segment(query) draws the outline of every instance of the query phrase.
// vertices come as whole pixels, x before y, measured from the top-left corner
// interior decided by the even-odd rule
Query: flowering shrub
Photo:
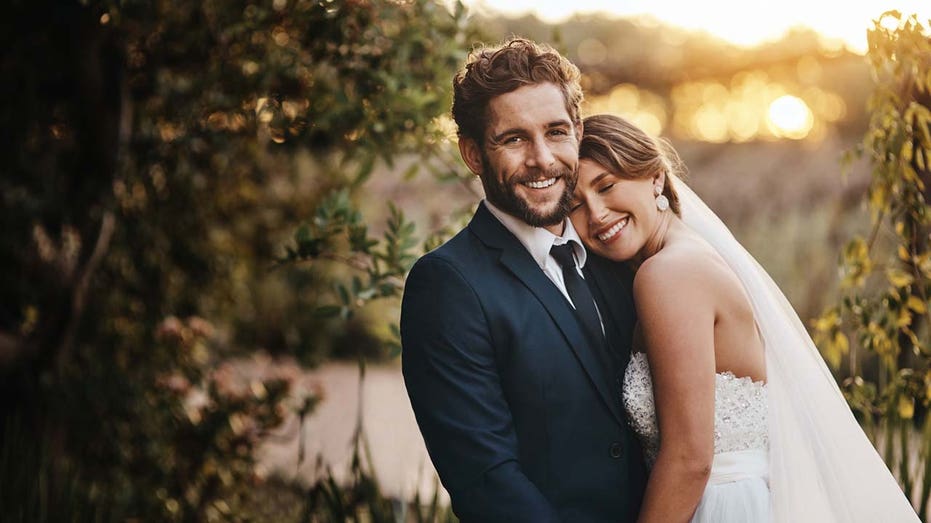
[[[302,409],[307,410],[323,396],[319,387],[301,385],[299,366],[292,361],[277,361],[260,352],[248,357],[217,362],[209,347],[215,328],[207,321],[196,316],[182,320],[172,316],[165,319],[156,330],[159,352],[174,356],[177,365],[155,375],[151,387],[146,387],[147,413],[133,428],[137,435],[131,439],[145,443],[127,449],[127,469],[144,470],[144,474],[131,478],[134,488],[151,488],[158,502],[149,511],[158,511],[160,521],[224,521],[235,520],[244,496],[265,479],[256,473],[254,451],[264,436]]]
[[[345,194],[349,203],[378,162],[390,163],[399,155],[435,151],[440,132],[434,120],[449,107],[449,80],[464,54],[469,25],[461,5],[451,12],[437,0],[398,2],[288,0],[269,2],[38,0],[14,3],[1,24],[0,93],[13,102],[0,111],[0,211],[4,230],[0,240],[0,521],[198,521],[247,519],[237,507],[258,481],[252,454],[258,441],[295,411],[298,418],[310,411],[321,392],[295,381],[296,365],[279,358],[243,357],[258,347],[313,363],[326,359],[338,332],[315,314],[333,275],[325,270],[269,269],[282,255],[284,238],[330,194]],[[372,278],[350,288],[363,296],[396,295],[396,266],[404,266],[406,229],[381,247],[366,246],[374,261]],[[350,220],[352,239],[367,238],[364,220]]]

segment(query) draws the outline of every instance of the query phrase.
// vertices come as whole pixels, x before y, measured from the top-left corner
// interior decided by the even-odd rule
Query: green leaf
[[[897,408],[897,413],[900,419],[912,419],[914,415],[914,402],[913,398],[904,395],[900,395],[898,399]]]
[[[418,162],[414,162],[405,170],[402,177],[405,181],[409,181],[413,179],[417,175],[420,170],[420,165]]]
[[[900,269],[895,268],[891,268],[886,271],[887,280],[896,288],[903,288],[911,285],[914,280],[912,275]]]
[[[322,318],[331,318],[336,316],[340,314],[342,307],[335,305],[325,305],[319,306],[315,309],[315,316]]]
[[[341,284],[336,284],[336,288],[339,295],[340,299],[345,306],[349,306],[351,302],[350,295],[345,285]]]
[[[360,186],[369,179],[374,169],[376,159],[376,155],[368,155],[362,159],[362,160],[357,171],[356,176],[352,183],[353,188]]]
[[[923,314],[927,312],[927,307],[925,302],[921,299],[913,295],[908,296],[907,304],[908,308],[918,314]]]

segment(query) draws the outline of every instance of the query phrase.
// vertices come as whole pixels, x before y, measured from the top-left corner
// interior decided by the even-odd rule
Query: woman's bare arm
[[[702,497],[713,461],[714,401],[715,372],[714,329],[716,311],[713,279],[701,261],[680,252],[670,250],[648,259],[638,270],[634,284],[634,297],[652,374],[655,402],[661,440],[659,452],[648,482],[639,519],[640,523],[655,522],[688,522]]]

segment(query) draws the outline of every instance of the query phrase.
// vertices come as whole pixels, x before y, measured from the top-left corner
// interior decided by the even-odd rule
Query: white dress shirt
[[[571,304],[575,307],[565,285],[561,266],[550,253],[550,249],[555,245],[572,244],[576,268],[580,275],[587,259],[587,253],[577,232],[568,218],[566,219],[562,236],[557,236],[544,228],[532,226],[518,218],[506,213],[495,206],[486,199],[483,202],[491,213],[519,240],[546,275],[557,287]]]

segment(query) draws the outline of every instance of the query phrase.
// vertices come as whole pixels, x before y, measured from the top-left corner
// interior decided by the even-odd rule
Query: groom
[[[646,475],[639,445],[627,424],[620,403],[619,377],[628,361],[635,317],[628,280],[620,268],[587,253],[567,217],[569,201],[577,178],[581,91],[578,68],[550,48],[522,39],[513,39],[498,47],[473,51],[465,68],[454,79],[453,116],[458,126],[460,152],[467,166],[480,177],[486,195],[469,225],[446,244],[418,260],[407,279],[401,315],[404,378],[412,406],[432,460],[451,498],[453,510],[463,522],[619,522],[636,520]]]

